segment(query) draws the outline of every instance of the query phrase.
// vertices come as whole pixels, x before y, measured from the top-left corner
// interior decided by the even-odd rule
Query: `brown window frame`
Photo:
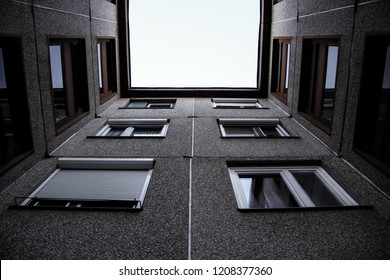
[[[332,127],[334,107],[337,89],[337,82],[339,54],[340,51],[339,38],[314,38],[303,39],[302,50],[302,59],[299,96],[298,109],[299,114],[311,122],[330,136]],[[329,47],[337,47],[337,60],[335,78],[335,88],[331,90],[333,92],[326,93],[325,84],[327,69],[327,65],[328,51]],[[325,118],[323,115],[324,104],[326,95],[324,94],[333,95],[333,101],[331,105],[332,110],[330,120]]]
[[[272,65],[271,80],[271,93],[282,102],[287,105],[288,91],[288,85],[289,81],[287,81],[287,88],[286,85],[286,78],[291,76],[287,73],[287,69],[289,72],[291,69],[289,65],[291,57],[291,38],[274,38],[273,41]]]
[[[117,94],[117,82],[116,59],[116,46],[115,39],[97,38],[97,47],[98,49],[100,44],[100,59],[98,60],[98,64],[100,60],[100,66],[98,70],[102,71],[98,73],[99,77],[100,102],[102,104],[109,100]],[[100,82],[103,85],[100,88]],[[99,56],[99,51],[97,53]]]
[[[388,175],[390,175],[390,162],[389,158],[390,150],[390,88],[383,88],[383,80],[385,73],[385,61],[390,52],[388,51],[390,47],[390,34],[384,35],[370,35],[366,37],[366,41],[362,75],[361,81],[362,81],[357,110],[353,148],[354,151]]]
[[[65,116],[58,120],[56,118],[56,108],[61,104],[56,104],[56,99],[59,100],[55,96],[60,94],[60,90],[53,88],[53,82],[51,77],[52,85],[53,109],[56,131],[58,135],[84,117],[89,113],[89,98],[87,78],[85,39],[57,38],[49,38],[49,54],[51,46],[61,46],[62,79],[63,81],[63,94],[64,104],[60,105],[65,107]]]
[[[0,37],[0,45],[3,55],[5,78],[6,86],[0,90],[0,175],[33,152],[33,143],[31,129],[31,125],[25,80],[24,67],[22,52],[22,46],[20,38],[16,37]]]

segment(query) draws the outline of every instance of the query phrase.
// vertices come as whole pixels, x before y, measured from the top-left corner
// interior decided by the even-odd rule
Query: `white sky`
[[[130,0],[129,11],[131,62],[131,87],[256,87],[258,38],[260,12],[259,11],[259,0]]]

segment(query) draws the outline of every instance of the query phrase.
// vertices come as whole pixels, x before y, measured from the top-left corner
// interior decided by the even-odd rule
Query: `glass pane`
[[[52,84],[52,88],[57,89],[62,89],[63,87],[63,78],[62,63],[61,46],[57,45],[52,45],[54,46],[50,46],[50,54],[51,72]]]
[[[98,65],[98,72],[99,84],[99,88],[102,88],[103,87],[102,82],[102,73],[101,56],[101,43],[98,43],[97,46]]]
[[[257,84],[258,39],[260,15],[260,5],[258,0],[241,1],[237,0],[186,0],[167,0],[163,1],[147,0],[131,0],[129,4],[129,14],[131,86],[136,87],[245,87],[256,88]]]
[[[276,126],[272,126],[271,125],[267,126],[261,126],[260,128],[263,133],[266,137],[279,137],[280,135],[276,129]]]
[[[122,136],[120,135],[124,132],[125,128],[115,128],[111,127],[111,128],[106,135],[107,136],[115,137],[119,136],[117,137]]]
[[[287,47],[287,51],[286,68],[286,75],[285,84],[285,88],[288,89],[289,77],[289,68],[290,52],[290,46],[291,46],[288,42]]]
[[[140,102],[136,101],[134,102],[132,102],[127,105],[128,108],[145,108],[147,106],[147,102],[139,101]]]
[[[390,89],[390,46],[387,46],[387,50],[385,64],[384,74],[383,79],[382,88],[385,89]]]
[[[135,136],[150,135],[159,135],[161,133],[162,129],[162,127],[136,127],[135,126],[133,135]]]
[[[328,49],[327,65],[326,72],[325,88],[323,97],[322,112],[322,117],[329,121],[333,120],[332,119],[334,103],[335,90],[336,80],[337,65],[338,55],[338,46],[329,46]]]
[[[300,171],[298,172],[292,172],[293,175],[316,206],[320,207],[331,206],[339,206],[341,205],[331,193],[328,189],[315,173],[316,172],[310,171]]]
[[[54,104],[55,118],[57,123],[68,116],[66,102],[65,92],[63,84],[63,77],[62,54],[62,49],[60,45],[53,45],[49,47],[50,53],[51,74]]]
[[[336,77],[337,68],[338,52],[338,46],[328,46],[328,51],[327,64],[326,75],[325,88],[328,89],[335,89]]]
[[[4,49],[0,48],[0,89],[4,89],[7,88],[5,72],[4,62],[3,55],[3,50]]]
[[[256,135],[254,130],[252,126],[224,126],[224,129],[227,136],[240,136],[255,137]]]
[[[246,201],[247,201],[249,208],[276,208],[297,207],[299,206],[295,199],[290,192],[282,178],[279,174],[271,175],[265,174],[267,175],[261,175],[250,177],[243,176],[239,178],[243,189]]]

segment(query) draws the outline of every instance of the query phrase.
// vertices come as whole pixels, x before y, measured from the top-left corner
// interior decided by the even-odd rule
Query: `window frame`
[[[256,139],[260,138],[264,139],[287,138],[299,138],[292,133],[287,129],[280,119],[262,118],[263,119],[249,118],[244,119],[240,118],[221,118],[217,120],[220,131],[222,138],[256,138]],[[244,127],[250,127],[254,130],[254,134],[235,134],[233,135],[226,132],[225,126]],[[270,126],[274,127],[279,136],[268,136],[263,132],[261,128],[263,126]]]
[[[129,99],[129,100],[125,102],[122,106],[119,107],[119,109],[174,109],[176,104],[177,99]],[[129,105],[133,102],[144,102],[146,103],[144,107],[129,107]],[[158,107],[163,105],[167,105],[170,107],[158,108]],[[158,104],[155,107],[154,104]]]
[[[30,115],[30,111],[25,78],[22,41],[20,37],[0,36],[0,48],[2,48],[4,69],[5,87],[0,90],[0,99],[7,99],[10,120],[12,129],[12,134],[15,138],[15,148],[11,151],[9,151],[6,134],[5,115],[0,121],[0,130],[4,129],[4,138],[2,132],[0,135],[0,153],[5,156],[0,162],[0,174],[2,174],[32,153],[34,149]],[[2,110],[0,107],[0,114],[3,115]]]
[[[381,146],[382,152],[372,151],[375,143],[373,135],[378,135],[374,128],[377,128],[378,116],[381,106],[381,102],[382,95],[390,94],[390,88],[383,88],[383,80],[385,72],[385,62],[381,66],[381,61],[385,61],[389,53],[390,41],[390,33],[384,33],[382,34],[366,34],[365,39],[365,47],[363,57],[360,91],[358,98],[358,103],[356,109],[356,118],[354,136],[352,149],[360,156],[372,164],[387,175],[390,175],[390,164],[387,164],[380,156],[384,157],[386,154],[385,150],[390,136],[390,98],[388,97],[386,109],[387,113],[384,121],[385,125],[384,131],[388,133],[384,135],[385,139],[381,141]]]
[[[149,186],[154,166],[154,160],[151,158],[86,158],[58,158],[57,167],[49,176],[36,186],[29,196],[25,197],[15,197],[15,204],[10,206],[10,208],[25,209],[44,209],[67,210],[87,210],[132,211],[142,211],[147,190]],[[46,197],[45,195],[39,198],[39,193],[46,188],[51,189],[50,182],[59,174],[64,170],[77,171],[85,170],[86,175],[83,177],[88,178],[88,172],[92,171],[96,171],[108,173],[111,171],[147,171],[140,194],[139,199],[125,199],[121,200],[115,199],[103,199],[95,198],[87,199],[83,198],[84,194],[80,194],[79,199],[66,197]],[[110,186],[102,192],[110,196]],[[88,190],[88,186],[80,186],[80,188]],[[47,205],[47,202],[50,202],[55,205]],[[130,205],[127,207],[122,205],[127,203]],[[87,184],[92,185],[92,181]],[[44,204],[40,205],[41,200]],[[97,196],[101,195],[100,192]]]
[[[269,109],[263,105],[259,99],[255,98],[212,98],[211,100],[213,108],[216,109]]]
[[[287,105],[288,101],[288,90],[290,78],[290,73],[291,69],[290,65],[291,55],[291,37],[274,37],[273,40],[272,62],[271,79],[271,93],[278,99],[282,102]]]
[[[87,75],[87,68],[86,51],[85,38],[73,38],[53,37],[49,36],[48,41],[49,67],[51,86],[50,86],[53,108],[53,116],[57,135],[61,133],[89,114],[90,107],[89,100],[89,95]],[[65,107],[65,117],[64,117],[56,121],[56,113],[55,88],[53,88],[52,67],[50,56],[50,46],[61,46],[61,56],[63,87]],[[78,108],[75,107],[77,103],[80,103]]]
[[[117,81],[116,58],[116,42],[115,38],[106,38],[98,37],[96,47],[97,45],[98,67],[98,72],[100,104],[103,104],[112,98],[117,95]],[[103,85],[100,88],[100,82]]]
[[[361,207],[355,198],[354,198],[321,167],[319,166],[306,165],[308,166],[285,166],[263,167],[229,167],[229,174],[233,188],[237,204],[237,209],[241,211],[250,210],[276,210],[285,209],[289,210],[296,209],[319,209],[336,208],[357,207]],[[244,191],[239,176],[249,176],[253,175],[280,175],[290,192],[296,200],[299,205],[298,207],[268,208],[250,208],[246,201]],[[334,198],[342,205],[338,206],[328,206],[324,207],[315,206],[314,202],[309,197],[292,173],[297,171],[310,171],[315,173]]]
[[[168,130],[169,123],[170,119],[108,119],[104,125],[100,127],[98,131],[92,135],[86,138],[113,138],[117,139],[136,138],[165,138]],[[135,128],[155,128],[157,127],[161,127],[161,132],[158,134],[135,134]],[[125,135],[113,136],[107,135],[113,127],[125,128]]]
[[[311,37],[302,39],[302,56],[300,84],[298,103],[298,113],[330,136],[331,134],[337,91],[337,86],[339,70],[340,55],[340,41],[339,37],[326,37],[314,38]],[[327,71],[328,48],[333,46],[337,47],[337,58],[335,78],[335,84],[332,108],[332,116],[331,120],[328,120],[322,116],[323,112],[325,96],[325,83]],[[314,45],[318,45],[318,50],[317,47]]]
[[[220,88],[216,87],[200,88],[181,88],[177,87],[167,88],[151,88],[131,87],[130,51],[129,30],[129,21],[128,14],[129,0],[118,1],[118,19],[119,25],[118,29],[119,37],[119,60],[127,63],[120,63],[120,83],[121,93],[123,97],[226,97],[226,96],[239,98],[246,97],[256,97],[267,98],[268,94],[268,71],[270,47],[270,42],[271,26],[268,24],[264,24],[264,19],[267,19],[272,12],[272,3],[263,0],[259,0],[260,4],[259,39],[258,40],[257,79],[256,88]]]

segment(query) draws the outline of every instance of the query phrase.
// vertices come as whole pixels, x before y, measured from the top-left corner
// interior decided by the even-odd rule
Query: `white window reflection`
[[[51,69],[52,87],[55,89],[61,89],[64,87],[63,84],[63,76],[61,50],[61,46],[57,45],[53,45],[51,46],[50,47],[50,57]]]
[[[326,72],[326,77],[325,88],[328,89],[335,89],[336,79],[337,66],[338,54],[338,46],[329,46],[328,49],[327,65]]]
[[[384,72],[382,88],[385,89],[390,89],[390,46],[387,46],[387,50],[385,64],[385,68]]]
[[[4,62],[3,55],[3,50],[4,49],[0,48],[0,89],[4,89],[7,88],[5,72]]]

